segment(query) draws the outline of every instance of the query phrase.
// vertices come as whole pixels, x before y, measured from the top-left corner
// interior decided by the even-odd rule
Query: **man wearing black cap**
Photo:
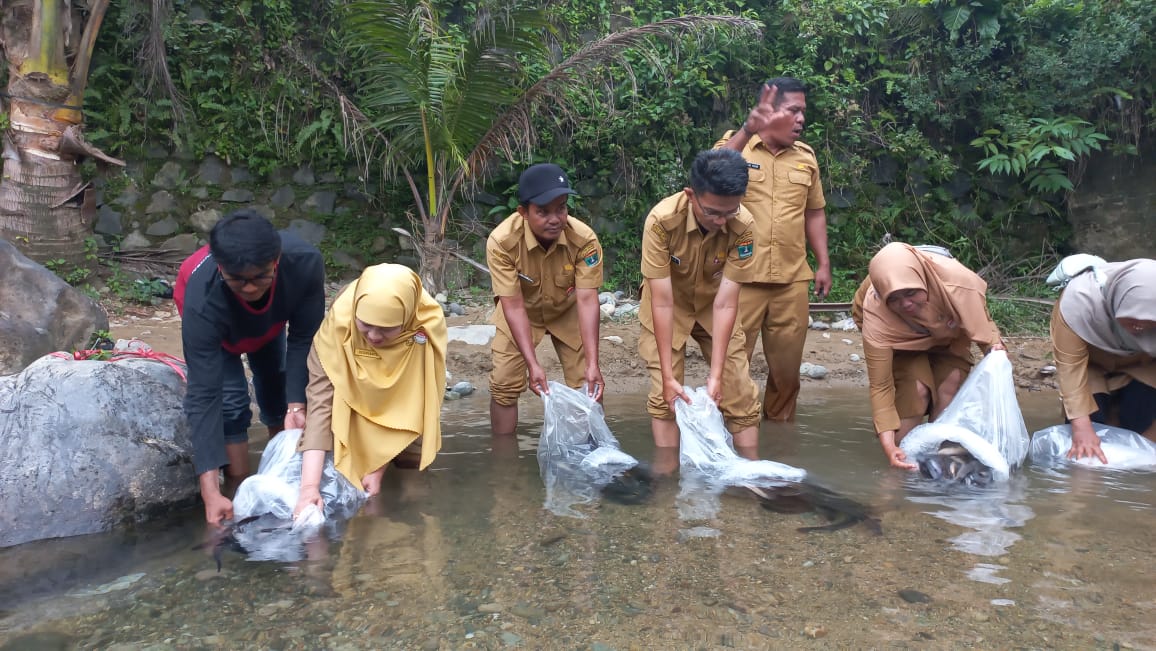
[[[525,170],[519,178],[518,209],[492,231],[487,241],[487,260],[497,305],[492,320],[498,328],[492,345],[493,369],[490,380],[492,432],[497,435],[514,434],[518,419],[517,398],[528,387],[538,395],[548,392],[546,375],[534,351],[546,333],[550,334],[568,386],[579,388],[584,382],[591,395],[600,401],[604,385],[598,362],[599,306],[597,293],[603,282],[602,250],[594,230],[568,215],[567,198],[574,193],[563,170],[555,164],[536,164]]]
[[[227,479],[234,484],[248,475],[248,429],[252,421],[249,390],[241,355],[246,355],[262,420],[272,435],[284,428],[301,428],[305,421],[306,358],[325,311],[325,276],[322,256],[316,248],[291,234],[278,232],[270,222],[255,211],[238,210],[222,218],[211,230],[208,244],[182,263],[174,289],[174,298],[182,318],[182,342],[188,370],[185,406],[193,449],[193,459],[208,522],[216,524],[233,517],[232,502],[221,493],[218,470],[224,465]]]

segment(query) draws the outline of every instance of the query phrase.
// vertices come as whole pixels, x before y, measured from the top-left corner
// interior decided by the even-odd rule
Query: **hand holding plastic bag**
[[[807,475],[803,469],[768,460],[751,460],[740,457],[734,449],[732,436],[726,428],[721,412],[704,387],[693,389],[685,386],[684,391],[691,399],[690,404],[680,400],[675,402],[675,413],[680,432],[680,464],[684,472],[698,473],[706,477],[708,481],[717,485],[779,485],[785,482],[799,482]]]
[[[1108,462],[1104,464],[1094,457],[1085,457],[1072,462],[1092,467],[1127,470],[1156,470],[1156,444],[1133,431],[1117,427],[1094,423],[1095,434],[1100,438],[1100,447]],[[1033,463],[1048,466],[1062,465],[1068,462],[1067,455],[1072,446],[1071,433],[1071,426],[1066,424],[1048,427],[1033,434],[1030,450],[1030,456]]]
[[[355,514],[365,498],[365,493],[350,483],[334,468],[331,454],[326,455],[320,490],[325,506],[323,511],[314,506],[305,509],[294,519],[293,512],[298,500],[301,481],[302,454],[296,450],[302,429],[284,430],[271,439],[263,452],[257,473],[244,480],[238,488],[233,502],[236,521],[259,515],[254,524],[236,532],[237,541],[248,553],[250,559],[292,561],[303,557],[305,541],[335,520],[347,519]]]
[[[922,455],[934,454],[944,442],[950,441],[962,445],[979,461],[991,469],[996,481],[1008,480],[1011,472],[1021,465],[1027,454],[1029,443],[1028,433],[1016,397],[1011,363],[1004,350],[992,350],[972,371],[950,404],[935,421],[917,426],[901,441],[900,446],[909,459],[915,459]]]
[[[549,392],[542,394],[544,405],[544,423],[537,454],[541,475],[546,488],[545,508],[556,515],[583,518],[587,517],[572,507],[576,505],[590,503],[595,500],[601,489],[622,473],[638,465],[638,461],[621,450],[618,442],[606,424],[602,406],[589,396],[585,388],[577,390],[551,380],[548,385]]]

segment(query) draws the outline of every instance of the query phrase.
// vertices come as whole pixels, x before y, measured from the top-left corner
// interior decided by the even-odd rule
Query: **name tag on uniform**
[[[757,169],[755,170],[761,169],[761,165],[756,163],[748,162],[746,164],[748,168],[753,169]]]
[[[670,258],[672,262],[677,265],[681,265],[681,260],[677,256],[671,255],[670,254]]]
[[[535,283],[534,279],[518,271],[517,275],[519,278],[531,284]]]

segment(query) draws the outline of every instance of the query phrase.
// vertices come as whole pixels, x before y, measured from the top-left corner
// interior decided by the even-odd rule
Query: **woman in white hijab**
[[[1067,456],[1074,459],[1093,456],[1107,464],[1092,422],[1111,424],[1135,431],[1151,439],[1156,437],[1156,328],[1156,259],[1136,259],[1102,266],[1077,276],[1069,282],[1052,312],[1051,336],[1063,404],[1072,429],[1072,447]]]

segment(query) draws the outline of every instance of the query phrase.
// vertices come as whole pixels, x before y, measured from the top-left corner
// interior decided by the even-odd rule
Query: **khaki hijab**
[[[1070,281],[1060,298],[1060,310],[1064,320],[1079,337],[1095,347],[1114,355],[1127,356],[1142,352],[1156,358],[1156,331],[1150,330],[1143,333],[1130,332],[1118,324],[1116,318],[1129,318],[1156,322],[1156,259],[1136,259],[1130,261],[1107,264],[1100,268],[1105,278],[1102,288],[1094,273],[1082,273]]]
[[[905,243],[891,243],[879,251],[869,263],[869,278],[872,286],[863,295],[862,328],[864,339],[874,347],[919,351],[948,345],[956,356],[970,359],[970,346],[972,342],[988,348],[1000,341],[1000,332],[988,314],[986,304],[986,282],[953,258],[921,251]],[[887,306],[886,299],[891,293],[905,289],[921,289],[928,293],[928,302],[920,313],[910,317],[901,316]]]
[[[337,298],[315,336],[313,344],[323,368],[334,387],[332,427],[334,436],[334,466],[358,487],[363,477],[388,463],[417,438],[422,437],[420,468],[427,468],[441,447],[440,410],[444,396],[447,329],[441,306],[424,291],[417,275],[404,265],[382,264],[366,268],[358,280],[345,288]],[[403,327],[403,333],[383,347],[375,348],[366,341],[356,326],[355,319],[378,327]]]

